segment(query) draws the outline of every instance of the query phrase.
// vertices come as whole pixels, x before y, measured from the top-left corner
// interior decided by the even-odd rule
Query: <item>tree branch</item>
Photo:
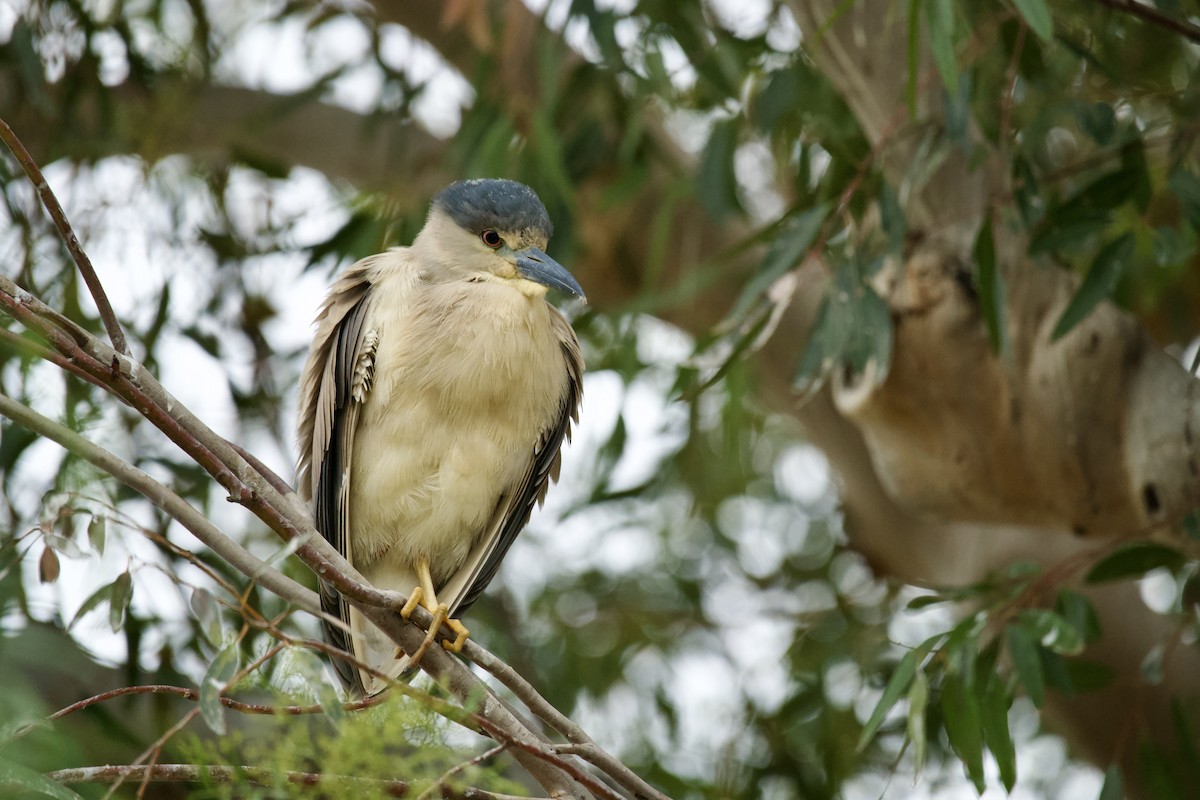
[[[182,525],[218,555],[251,580],[260,584],[288,602],[310,613],[321,615],[320,603],[316,593],[291,579],[250,553],[170,489],[139,469],[66,427],[43,416],[0,392],[0,414],[45,438],[52,440],[115,478],[149,500]]]
[[[121,354],[127,355],[129,351],[124,333],[89,258],[81,246],[64,211],[38,166],[12,129],[4,120],[0,118],[0,138],[21,165],[81,273],[96,305],[113,347]]]
[[[1188,22],[1171,17],[1153,8],[1135,0],[1097,0],[1100,4],[1115,10],[1138,17],[1152,24],[1179,34],[1194,42],[1200,43],[1200,28]]]

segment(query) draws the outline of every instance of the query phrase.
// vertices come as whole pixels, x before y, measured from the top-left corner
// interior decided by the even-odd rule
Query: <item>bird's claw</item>
[[[456,654],[461,652],[469,635],[469,630],[464,626],[460,620],[448,617],[445,621],[446,626],[455,633],[456,637],[453,641],[446,639],[442,642],[443,646],[448,650]]]
[[[400,616],[405,619],[409,619],[416,607],[422,603],[424,593],[422,587],[416,586],[408,599],[399,612]]]
[[[411,666],[417,666],[430,645],[437,639],[442,625],[444,624],[456,635],[453,640],[445,639],[442,643],[446,650],[456,653],[460,653],[469,635],[469,631],[459,620],[450,617],[448,605],[440,602],[436,607],[429,609],[433,616],[424,641],[410,657]],[[423,605],[424,594],[422,587],[417,586],[399,612],[403,618],[409,619],[418,605]]]

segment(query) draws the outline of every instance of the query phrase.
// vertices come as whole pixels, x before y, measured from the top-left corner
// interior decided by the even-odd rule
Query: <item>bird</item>
[[[393,248],[353,263],[336,278],[316,317],[316,331],[300,381],[297,421],[299,446],[298,491],[311,508],[316,528],[374,587],[407,595],[405,617],[419,604],[435,615],[428,637],[435,637],[443,621],[456,637],[443,645],[459,652],[469,634],[460,619],[493,578],[503,558],[560,471],[562,445],[578,422],[584,364],[577,336],[564,315],[546,300],[551,288],[587,302],[576,277],[545,252],[554,227],[537,193],[522,183],[496,178],[454,182],[432,198],[425,224],[409,246]],[[417,666],[324,580],[319,587],[323,611],[342,625],[323,622],[326,641],[392,680],[410,674]],[[334,670],[350,697],[370,697],[386,689],[389,682],[348,661],[334,658]]]

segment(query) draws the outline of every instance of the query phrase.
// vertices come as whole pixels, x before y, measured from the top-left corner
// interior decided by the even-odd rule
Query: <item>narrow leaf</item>
[[[1120,767],[1115,764],[1108,768],[1106,772],[1104,782],[1098,800],[1123,800],[1124,796],[1122,774]]]
[[[946,91],[952,95],[957,94],[958,73],[956,60],[954,35],[955,29],[954,6],[953,0],[925,0],[928,22],[931,49],[937,69],[942,78]]]
[[[1144,542],[1128,545],[1119,549],[1098,562],[1087,574],[1085,581],[1093,584],[1113,581],[1142,576],[1148,571],[1158,568],[1177,569],[1185,562],[1185,558],[1179,551],[1161,544],[1150,542]]]
[[[1092,603],[1082,594],[1070,589],[1064,589],[1060,591],[1056,607],[1057,612],[1075,628],[1079,631],[1085,642],[1089,643],[1098,640],[1102,633],[1100,622]]]
[[[767,254],[758,272],[747,282],[730,316],[736,319],[741,317],[776,280],[798,265],[816,238],[830,209],[829,204],[821,204],[794,217],[786,222],[772,241]]]
[[[1200,178],[1190,172],[1178,171],[1171,175],[1168,181],[1169,188],[1174,192],[1189,223],[1195,230],[1200,231]]]
[[[42,774],[32,769],[0,758],[0,787],[15,790],[20,790],[22,794],[31,792],[42,796],[54,798],[58,800],[82,800],[81,796],[65,786],[54,781]]]
[[[1040,707],[1044,701],[1044,679],[1035,641],[1030,632],[1023,625],[1016,624],[1006,627],[1006,644],[1018,679],[1035,706]]]
[[[211,645],[219,645],[222,639],[222,630],[218,605],[207,590],[198,586],[192,593],[189,600],[189,605],[194,616],[198,623],[201,632]]]
[[[1053,652],[1065,655],[1077,655],[1084,650],[1083,633],[1057,613],[1044,609],[1026,609],[1020,613],[1021,623],[1027,627],[1040,645]]]
[[[978,271],[977,276],[980,308],[987,330],[990,343],[994,353],[1001,356],[1006,350],[1006,322],[1005,313],[1006,291],[1002,276],[997,268],[991,220],[989,216],[982,226],[976,240],[974,253]]]
[[[1015,748],[1011,735],[1007,715],[1012,699],[1003,682],[993,674],[982,697],[981,710],[985,740],[996,761],[1002,782],[1008,792],[1012,793],[1016,780],[1017,768]]]
[[[952,746],[963,762],[968,776],[981,795],[987,787],[983,767],[984,734],[979,701],[976,695],[966,685],[961,676],[951,674],[946,677],[942,690],[941,705],[946,732]]]
[[[1087,275],[1056,324],[1051,338],[1055,340],[1061,338],[1090,313],[1098,303],[1110,297],[1133,253],[1134,239],[1133,234],[1127,233],[1105,246],[1097,255]]]
[[[215,734],[222,735],[226,734],[226,722],[221,697],[236,669],[238,658],[238,642],[233,642],[219,651],[203,677],[199,689],[199,708],[204,721]]]
[[[119,632],[123,627],[126,615],[132,596],[133,587],[130,573],[127,569],[114,581],[112,595],[110,599],[110,624],[114,632]]]
[[[1043,42],[1050,42],[1053,37],[1053,20],[1049,9],[1044,0],[1014,0],[1014,4],[1029,27]]]
[[[907,63],[906,102],[910,118],[917,118],[917,88],[919,79],[920,57],[919,30],[919,13],[921,0],[910,0],[908,14],[907,41]]]
[[[919,664],[923,660],[929,649],[927,643],[915,649],[910,650],[902,657],[885,688],[884,692],[861,732],[857,747],[860,752],[869,744],[888,713],[895,704],[908,690]]]
[[[45,546],[39,559],[39,579],[41,583],[52,583],[56,581],[60,573],[60,562],[56,553],[53,548],[47,545]]]
[[[104,515],[97,515],[92,517],[89,523],[87,533],[89,541],[94,551],[98,554],[102,555],[104,551],[106,542],[106,519]]]
[[[737,119],[731,118],[717,121],[713,126],[709,139],[700,157],[696,173],[696,180],[700,202],[709,214],[718,219],[739,208],[733,162],[737,144]]]
[[[908,694],[909,710],[907,729],[909,741],[913,749],[914,770],[914,780],[918,779],[923,769],[927,754],[926,716],[929,688],[928,680],[923,672],[918,670],[914,676],[913,682]]]
[[[96,608],[102,603],[110,601],[112,597],[114,586],[113,582],[100,587],[91,594],[83,603],[77,611],[68,625],[68,629],[72,628],[82,617]]]

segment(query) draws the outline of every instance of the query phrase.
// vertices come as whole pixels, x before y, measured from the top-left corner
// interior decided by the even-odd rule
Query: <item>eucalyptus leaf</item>
[[[984,738],[983,724],[979,700],[974,691],[968,687],[962,676],[950,673],[945,679],[942,687],[941,708],[946,731],[952,747],[962,760],[968,777],[975,786],[981,795],[987,786],[983,766]]]
[[[1050,42],[1053,38],[1053,22],[1050,10],[1044,0],[1014,0],[1014,4],[1029,27],[1043,42]]]
[[[1005,639],[1009,655],[1019,681],[1024,688],[1026,693],[1035,706],[1040,707],[1044,701],[1044,680],[1041,661],[1038,655],[1036,642],[1030,631],[1020,624],[1012,624],[1006,628]]]
[[[1091,568],[1084,580],[1088,583],[1095,584],[1127,579],[1141,576],[1153,569],[1162,568],[1173,570],[1178,569],[1187,560],[1182,553],[1169,546],[1153,542],[1142,542],[1124,546],[1102,559]]]
[[[990,217],[985,220],[976,239],[974,252],[977,269],[980,308],[993,352],[999,355],[1005,353],[1007,340],[1006,318],[1005,313],[1006,289],[1002,275],[997,267],[991,221]]]
[[[1127,233],[1105,246],[1097,255],[1087,275],[1055,325],[1052,335],[1053,340],[1059,339],[1071,330],[1091,312],[1096,305],[1110,297],[1133,254],[1134,242],[1132,234]]]
[[[857,747],[860,752],[869,744],[890,710],[908,690],[918,667],[930,650],[930,641],[904,654],[888,682],[882,695],[860,733]]]
[[[111,627],[114,632],[118,632],[122,629],[132,597],[133,589],[131,573],[127,570],[114,581],[112,593],[110,598],[109,617]]]
[[[1017,766],[1016,751],[1009,726],[1008,711],[1012,702],[1011,696],[998,676],[992,673],[991,680],[987,681],[980,697],[980,707],[986,744],[995,759],[1002,782],[1008,792],[1012,793],[1017,777]]]
[[[65,786],[34,770],[7,760],[0,758],[0,788],[27,793],[63,800],[82,800],[81,796]]]

